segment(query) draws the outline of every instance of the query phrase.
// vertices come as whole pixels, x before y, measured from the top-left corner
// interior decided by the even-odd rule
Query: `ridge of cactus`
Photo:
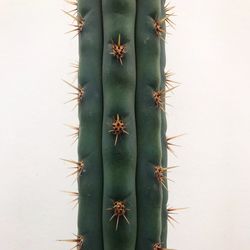
[[[102,0],[103,30],[103,49],[102,74],[103,96],[103,119],[102,142],[103,170],[104,175],[103,206],[103,235],[104,249],[115,250],[135,250],[137,220],[136,191],[135,183],[136,169],[136,157],[137,151],[135,119],[135,107],[136,68],[135,66],[136,58],[134,38],[136,2],[133,0]],[[125,208],[118,208],[115,204],[121,205],[122,201]],[[113,207],[111,211],[107,210]]]

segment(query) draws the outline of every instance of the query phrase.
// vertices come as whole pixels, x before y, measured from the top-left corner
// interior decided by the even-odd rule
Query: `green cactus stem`
[[[78,141],[78,160],[63,160],[72,165],[69,175],[77,180],[78,188],[77,192],[67,192],[73,199],[74,206],[78,206],[78,231],[73,238],[63,241],[74,244],[73,248],[83,250],[167,250],[167,224],[175,221],[173,215],[179,209],[167,208],[168,198],[168,171],[174,167],[168,167],[168,151],[173,152],[172,146],[177,146],[171,141],[179,136],[166,137],[167,126],[165,109],[166,103],[166,94],[175,88],[173,81],[168,79],[169,73],[165,73],[166,60],[165,51],[166,28],[174,25],[171,20],[172,12],[172,7],[165,5],[165,0],[66,0],[72,7],[66,14],[72,21],[72,29],[67,32],[79,38],[79,64],[73,64],[74,71],[78,76],[78,83],[64,82],[72,89],[71,96],[68,102],[74,102],[74,107],[78,107],[79,126],[68,125],[73,131],[73,142]]]

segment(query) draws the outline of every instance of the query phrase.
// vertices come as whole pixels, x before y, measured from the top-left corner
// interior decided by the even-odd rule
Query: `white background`
[[[250,0],[235,1],[231,0],[192,0],[188,1],[174,0],[177,15],[175,19],[177,28],[167,40],[167,52],[168,68],[176,73],[175,79],[183,84],[168,101],[175,107],[168,110],[169,136],[185,132],[187,135],[177,140],[183,147],[175,149],[179,158],[170,157],[170,165],[181,165],[170,176],[176,182],[170,185],[170,205],[177,207],[190,207],[175,218],[180,222],[174,227],[169,229],[169,247],[181,250],[248,250],[250,243],[250,161],[249,157],[250,127],[249,75],[250,41]],[[76,232],[76,212],[69,203],[71,198],[64,194],[62,190],[76,191],[71,178],[64,178],[69,172],[68,165],[61,162],[59,157],[76,159],[76,145],[71,146],[71,139],[67,136],[71,131],[62,124],[77,124],[76,111],[72,111],[72,105],[62,104],[70,97],[66,94],[70,89],[61,82],[61,78],[69,80],[75,77],[69,73],[73,70],[68,66],[77,60],[77,40],[63,34],[68,30],[68,20],[59,9],[66,7],[62,0],[18,0],[0,0],[0,111],[1,115],[0,148],[1,155],[0,162],[0,249],[21,250],[30,250],[69,249],[69,245],[56,242],[56,239],[71,238],[71,233]]]

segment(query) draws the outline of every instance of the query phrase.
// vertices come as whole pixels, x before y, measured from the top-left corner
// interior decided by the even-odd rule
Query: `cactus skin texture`
[[[78,231],[74,239],[63,240],[75,244],[72,249],[87,250],[167,250],[168,212],[167,206],[168,198],[167,169],[168,162],[166,134],[167,124],[165,111],[166,59],[165,53],[166,19],[165,0],[66,0],[73,6],[73,10],[64,13],[73,18],[73,30],[79,41],[79,65],[75,66],[78,73],[78,86],[73,86],[70,82],[65,82],[77,91],[75,99],[78,106],[79,128],[72,126],[78,139],[78,161],[64,160],[75,165],[72,175],[76,175],[78,184],[78,191],[69,193],[77,197],[78,211]]]

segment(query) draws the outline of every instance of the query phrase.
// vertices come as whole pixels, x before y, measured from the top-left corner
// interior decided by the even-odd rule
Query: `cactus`
[[[72,165],[73,170],[68,176],[75,176],[78,184],[78,192],[66,192],[73,197],[74,206],[78,205],[78,231],[73,239],[63,240],[75,244],[73,248],[81,250],[167,250],[167,223],[175,221],[173,214],[180,209],[167,208],[168,196],[167,171],[175,167],[168,167],[167,153],[174,144],[169,142],[176,137],[166,137],[167,128],[165,111],[166,101],[166,93],[173,90],[175,82],[169,79],[170,73],[165,73],[166,60],[165,55],[165,48],[166,30],[168,26],[173,26],[172,17],[172,8],[165,4],[165,0],[66,0],[73,8],[65,12],[72,20],[72,29],[66,33],[74,33],[73,37],[78,36],[79,40],[79,64],[73,64],[74,70],[78,75],[78,85],[64,81],[73,91],[74,97],[68,101],[73,101],[78,108],[79,126],[67,125],[74,130],[74,142],[78,139],[78,160],[72,160],[62,159]]]

